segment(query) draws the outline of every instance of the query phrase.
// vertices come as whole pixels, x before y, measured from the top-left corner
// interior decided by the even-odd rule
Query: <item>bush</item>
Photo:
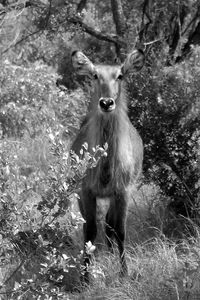
[[[56,74],[53,69],[41,64],[36,63],[28,68],[14,66],[7,61],[1,70],[0,79],[2,84],[0,111],[1,117],[0,122],[1,126],[0,153],[0,237],[2,246],[0,251],[1,271],[0,280],[1,292],[11,295],[9,299],[46,299],[46,296],[60,299],[65,289],[71,289],[78,283],[82,268],[81,263],[82,256],[80,244],[76,237],[79,233],[80,226],[84,222],[77,208],[77,193],[80,182],[87,168],[92,167],[97,163],[96,154],[103,155],[105,151],[99,148],[91,156],[87,151],[87,145],[83,146],[82,155],[84,159],[80,159],[77,155],[69,153],[71,139],[78,127],[83,112],[86,106],[84,94],[80,89],[75,92],[61,91],[56,86]],[[25,298],[21,294],[26,294]]]
[[[191,60],[172,67],[164,67],[165,60],[151,60],[151,68],[146,67],[140,75],[133,76],[129,83],[129,94],[132,99],[131,106],[130,116],[133,122],[139,130],[143,139],[145,147],[144,169],[146,181],[152,181],[159,185],[164,194],[171,198],[170,208],[178,215],[180,214],[185,216],[198,217],[199,201],[198,197],[199,193],[199,143],[200,133],[199,129],[200,123],[199,115],[200,111],[199,98],[200,86],[199,81],[200,67],[198,62],[200,53],[196,51]]]

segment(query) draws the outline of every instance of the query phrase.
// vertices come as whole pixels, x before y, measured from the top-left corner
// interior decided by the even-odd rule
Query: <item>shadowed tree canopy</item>
[[[41,34],[41,31],[46,30],[50,32],[61,29],[67,31],[69,27],[75,25],[83,31],[101,41],[104,41],[115,47],[116,57],[119,60],[123,60],[126,51],[135,46],[146,48],[152,47],[153,43],[165,42],[168,47],[168,59],[167,63],[174,61],[178,62],[188,56],[192,48],[192,45],[199,45],[200,41],[199,35],[200,21],[200,6],[197,0],[192,1],[186,0],[169,1],[135,0],[137,1],[123,0],[100,1],[78,0],[71,1],[57,0],[54,1],[50,0],[23,0],[13,0],[7,1],[2,0],[0,3],[0,16],[2,23],[2,28],[6,27],[6,23],[5,19],[9,18],[9,14],[14,14],[21,11],[23,16],[27,18],[32,15],[33,23],[29,19],[28,26],[31,31],[21,27],[17,35],[8,47],[1,47],[1,52],[6,53],[11,47],[15,47],[20,43],[35,35]],[[101,26],[101,28],[94,27],[88,22],[86,17],[87,11],[93,9],[98,10],[98,15],[102,20],[102,24],[105,23],[104,16],[107,12],[109,16],[111,25],[109,30]],[[1,34],[3,35],[3,29]]]

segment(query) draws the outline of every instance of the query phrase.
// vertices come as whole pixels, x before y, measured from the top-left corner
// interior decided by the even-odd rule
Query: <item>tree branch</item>
[[[1,55],[5,54],[7,52],[12,48],[16,46],[22,42],[25,41],[30,37],[44,30],[42,29],[38,29],[40,30],[37,30],[22,38],[14,44],[12,44],[4,50],[1,52]]]
[[[83,22],[81,18],[77,16],[74,16],[70,18],[69,17],[68,22],[69,22],[80,26],[86,33],[90,34],[100,40],[103,40],[114,44],[120,46],[126,46],[127,44],[124,39],[116,35],[113,35],[105,34],[100,31],[96,30],[92,27],[89,26]]]
[[[188,9],[185,5],[181,5],[178,10],[178,11],[173,14],[170,20],[170,27],[169,25],[170,31],[166,40],[169,46],[169,54],[167,64],[170,65],[174,60],[174,55],[175,53],[181,37],[181,32],[184,21],[187,15]]]
[[[200,43],[200,21],[199,21],[196,26],[195,30],[189,34],[188,40],[184,46],[182,50],[182,51],[181,55],[176,58],[176,63],[178,63],[184,60],[190,53],[192,48],[191,46],[194,45],[199,45]]]
[[[192,19],[187,26],[181,33],[182,36],[186,33],[193,24],[197,21],[199,16],[196,14]]]
[[[115,24],[117,36],[122,39],[125,39],[126,27],[126,25],[124,13],[121,0],[111,0],[111,6],[114,24]],[[126,52],[127,44],[121,45],[117,43],[115,43],[116,58],[119,62],[124,60],[124,53]],[[123,49],[124,48],[126,49]]]
[[[126,27],[125,18],[122,6],[121,0],[111,0],[111,6],[113,15],[113,19],[116,27],[116,31],[119,36],[123,37],[126,31]]]
[[[100,40],[112,43],[117,47],[119,48],[123,47],[127,47],[127,43],[122,37],[117,35],[107,34],[95,29],[95,28],[88,25],[84,23],[82,18],[78,15],[73,15],[69,17],[68,16],[67,21],[68,22],[77,25],[78,25],[87,33],[91,35]],[[21,42],[25,41],[30,37],[44,30],[46,27],[52,11],[52,0],[50,2],[50,3],[47,16],[45,28],[40,29],[33,32],[22,38],[18,41],[16,43],[12,44],[4,50],[3,50],[1,54],[4,54],[9,51],[9,49],[14,47],[21,43]],[[81,0],[79,4],[78,3],[77,11],[81,6],[83,9],[83,3],[85,6],[86,2],[85,0],[83,1]],[[35,0],[26,1],[29,3],[35,3]],[[66,22],[66,19],[65,21],[60,23],[60,25],[65,22]]]
[[[48,25],[51,14],[52,4],[52,0],[50,0],[48,11],[46,19],[46,22],[45,27],[49,26]]]
[[[144,0],[142,11],[142,19],[140,27],[139,37],[139,41],[142,42],[144,35],[148,34],[147,33],[148,28],[149,26],[152,22],[152,20],[150,16],[150,8],[151,4],[152,4],[150,0]],[[147,20],[147,23],[145,24],[144,20],[146,16]]]

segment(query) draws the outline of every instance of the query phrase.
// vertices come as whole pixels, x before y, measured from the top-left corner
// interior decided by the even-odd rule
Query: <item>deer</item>
[[[124,62],[120,65],[113,65],[93,64],[87,56],[81,51],[77,50],[72,52],[71,57],[73,67],[76,73],[80,75],[87,75],[92,81],[92,86],[88,111],[80,127],[80,130],[72,144],[72,150],[79,156],[82,145],[86,142],[90,153],[97,146],[102,146],[107,144],[107,156],[103,156],[94,168],[89,168],[86,173],[82,181],[79,197],[79,205],[80,211],[85,221],[83,226],[84,246],[89,242],[94,243],[97,233],[97,219],[96,212],[97,202],[99,198],[105,198],[109,199],[109,207],[105,219],[105,229],[106,243],[112,252],[114,239],[118,247],[121,266],[120,274],[124,275],[128,273],[124,247],[126,232],[126,223],[129,199],[130,199],[130,189],[136,182],[142,172],[143,154],[143,142],[138,132],[129,119],[128,114],[128,103],[126,95],[126,80],[129,74],[138,71],[143,67],[145,59],[143,51],[139,49],[135,49],[128,54]],[[88,267],[90,263],[90,255],[85,251],[84,257],[85,275],[85,280],[88,281]]]

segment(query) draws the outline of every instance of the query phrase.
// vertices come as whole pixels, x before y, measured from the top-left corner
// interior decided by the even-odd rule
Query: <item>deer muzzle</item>
[[[104,112],[110,112],[114,110],[116,105],[115,104],[115,100],[112,98],[103,98],[103,97],[99,99],[99,103],[100,109]]]

